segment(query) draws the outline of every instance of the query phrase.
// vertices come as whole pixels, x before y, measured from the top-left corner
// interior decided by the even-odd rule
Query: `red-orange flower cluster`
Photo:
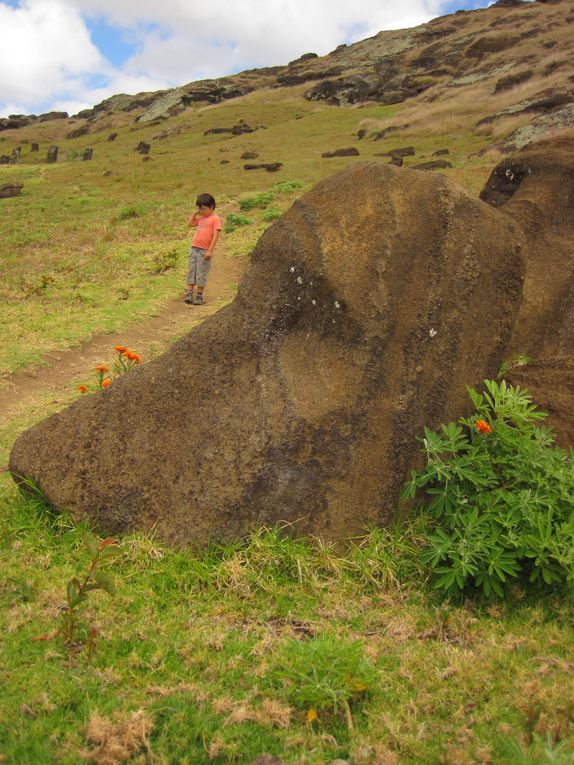
[[[96,367],[95,366],[95,371],[104,373],[109,371],[109,367],[108,367],[105,365],[100,365]]]
[[[87,392],[88,390],[87,386],[83,385],[79,385],[78,388],[79,392],[83,394]]]
[[[110,379],[104,379],[103,381],[102,379],[101,386],[102,388],[106,388],[110,385],[111,381]]]
[[[123,346],[115,346],[115,350],[122,356],[123,355],[126,359],[135,363],[135,364],[139,364],[141,361],[141,357],[137,354],[133,352],[128,348]]]
[[[480,433],[485,434],[492,433],[492,427],[485,421],[481,419],[476,421],[475,426]]]

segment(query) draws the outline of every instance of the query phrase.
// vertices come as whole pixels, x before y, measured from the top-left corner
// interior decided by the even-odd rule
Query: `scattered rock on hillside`
[[[85,136],[89,133],[89,124],[85,124],[69,132],[66,136],[67,139],[72,139]]]
[[[401,147],[393,149],[383,153],[379,153],[375,156],[403,157],[415,155],[415,148],[412,146],[405,147]]]
[[[531,69],[526,71],[520,72],[500,79],[497,82],[494,89],[495,93],[511,89],[524,82],[528,81],[533,76],[534,72]]]
[[[382,140],[391,134],[408,128],[410,124],[406,123],[401,125],[391,126],[388,127],[379,131],[375,131],[373,135],[373,140],[376,141]]]
[[[539,409],[548,413],[548,418],[543,422],[555,432],[558,445],[566,449],[574,449],[574,356],[560,356],[538,360],[532,360],[528,364],[514,367],[504,376],[508,383],[526,389]]]
[[[433,152],[431,156],[445,156],[450,154],[450,150],[448,148],[444,148]]]
[[[140,141],[134,150],[143,155],[145,155],[149,154],[150,148],[150,144],[145,142],[146,141]]]
[[[555,132],[562,129],[574,127],[574,104],[569,104],[561,108],[547,114],[540,115],[527,124],[520,127],[511,134],[504,142],[500,148],[505,153],[511,153],[537,142],[549,138]]]
[[[279,162],[275,162],[273,163],[247,164],[244,165],[244,170],[252,170],[263,169],[269,172],[276,172],[283,168],[283,163]]]
[[[83,161],[91,161],[93,158],[93,148],[86,148],[84,151],[82,158]]]
[[[500,118],[514,116],[521,113],[532,112],[549,112],[563,106],[574,102],[574,93],[565,91],[547,90],[541,92],[530,98],[508,107],[490,116],[483,118],[477,122],[477,127],[484,124],[489,124]]]
[[[233,135],[240,135],[254,132],[258,128],[253,128],[247,124],[244,120],[240,120],[240,122],[230,128],[221,127],[208,129],[209,130],[204,131],[204,135],[217,134],[229,133]]]
[[[0,164],[9,164],[10,162],[10,156],[8,155],[1,155],[0,158]]]
[[[411,165],[412,169],[423,170],[427,170],[444,169],[452,167],[452,163],[446,160],[434,160],[430,161],[421,163],[415,165]]]
[[[370,523],[389,521],[405,476],[418,460],[422,429],[459,417],[467,405],[466,387],[495,374],[505,354],[521,299],[523,272],[519,247],[527,242],[516,224],[443,177],[371,162],[352,166],[318,184],[268,229],[257,244],[234,302],[203,322],[165,354],[119,378],[108,389],[83,398],[19,436],[9,457],[12,473],[33,478],[54,508],[65,508],[77,518],[88,516],[107,532],[155,528],[159,539],[179,545],[240,538],[255,525],[292,521],[299,532],[318,534],[327,539],[352,536]],[[345,258],[353,248],[354,278],[349,281]]]
[[[57,162],[59,147],[55,145],[53,145],[49,147],[47,154],[47,163],[53,163]]]
[[[396,156],[392,156],[389,162],[389,164],[399,167],[403,167],[404,161],[403,156],[398,155]]]
[[[0,198],[7,198],[12,197],[19,196],[23,187],[23,183],[19,182],[11,183],[0,185]]]
[[[117,132],[112,132],[108,137],[107,141],[113,141],[117,138],[118,134]]]
[[[254,151],[246,151],[241,155],[241,159],[256,159],[259,157],[259,153]]]
[[[31,152],[38,152],[39,150],[39,144],[37,143],[32,143],[31,146]]]
[[[325,158],[344,157],[349,156],[359,156],[360,153],[356,147],[350,147],[348,148],[343,148],[335,150],[331,152],[326,152],[321,154],[321,158]]]

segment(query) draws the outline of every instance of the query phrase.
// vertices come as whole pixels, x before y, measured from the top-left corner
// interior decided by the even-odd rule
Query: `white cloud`
[[[403,0],[395,3],[388,0],[280,0],[234,0],[164,0],[160,3],[155,0],[20,0],[20,8],[9,7],[0,1],[0,27],[3,33],[0,51],[0,114],[5,114],[17,104],[22,111],[42,111],[68,104],[72,111],[96,103],[115,93],[155,90],[253,67],[283,64],[309,50],[324,55],[342,42],[350,42],[373,35],[383,29],[393,29],[421,24],[439,13],[446,0]],[[135,52],[118,69],[111,66],[90,39],[89,20],[98,20],[126,31]]]

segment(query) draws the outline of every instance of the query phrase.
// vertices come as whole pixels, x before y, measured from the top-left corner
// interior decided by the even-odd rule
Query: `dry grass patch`
[[[97,711],[93,712],[88,723],[86,735],[86,742],[90,748],[81,752],[82,756],[89,762],[99,765],[120,765],[128,761],[139,753],[143,753],[147,756],[141,761],[150,763],[158,761],[152,752],[148,741],[148,737],[153,728],[153,721],[147,712],[141,709],[124,716],[117,714],[110,718],[102,717]]]

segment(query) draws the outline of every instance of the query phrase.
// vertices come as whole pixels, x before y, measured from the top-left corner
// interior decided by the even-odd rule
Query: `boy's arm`
[[[198,222],[198,215],[196,211],[194,211],[188,220],[188,225],[189,227],[193,227],[197,226]]]
[[[211,258],[213,251],[215,247],[220,234],[220,230],[215,230],[213,236],[211,243],[208,250],[207,251],[204,256],[205,260]]]

